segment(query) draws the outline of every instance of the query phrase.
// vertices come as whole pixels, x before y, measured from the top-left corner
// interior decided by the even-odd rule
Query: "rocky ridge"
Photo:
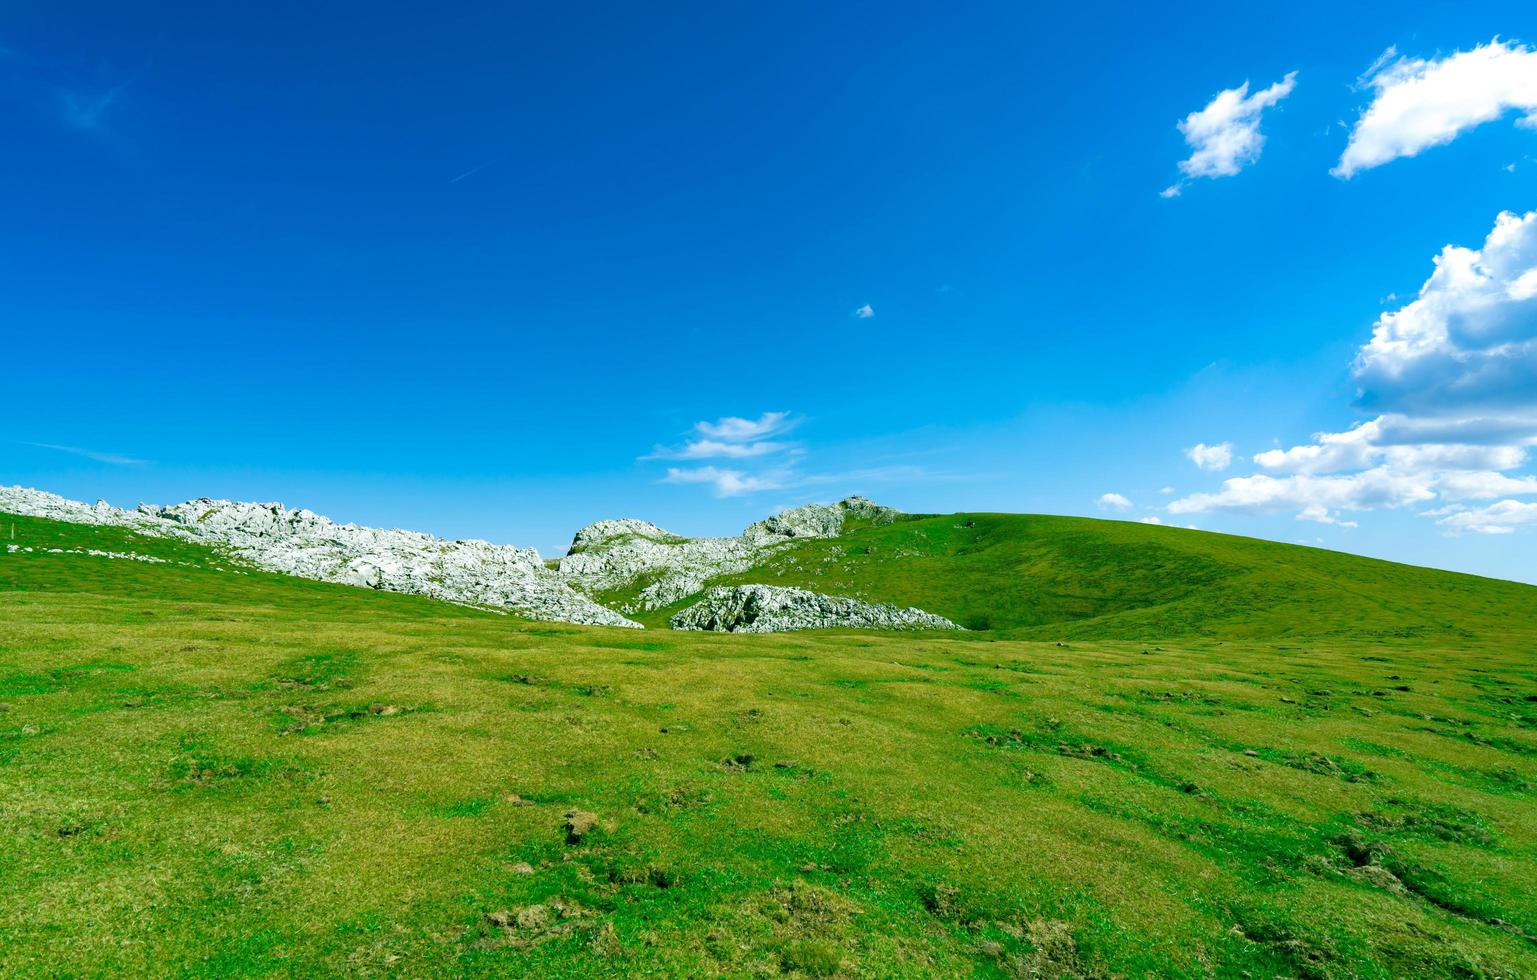
[[[300,577],[422,595],[457,602],[499,607],[536,619],[588,624],[639,627],[636,623],[572,588],[558,573],[546,568],[537,551],[475,540],[450,541],[419,532],[377,529],[338,523],[304,509],[290,510],[278,503],[247,503],[203,498],[171,506],[141,504],[136,511],[126,511],[99,501],[92,506],[33,489],[0,487],[0,511],[81,523],[119,526],[143,534],[173,537],[219,546],[256,567]]]
[[[670,624],[674,629],[756,633],[828,628],[862,628],[888,630],[961,630],[960,626],[949,620],[913,607],[902,608],[891,605],[870,603],[850,598],[827,595],[797,588],[762,585],[742,585],[710,588],[700,601],[671,617]]]
[[[901,513],[854,495],[834,505],[812,504],[794,508],[749,525],[739,536],[690,539],[671,534],[651,523],[632,520],[598,522],[578,531],[568,555],[560,561],[559,571],[575,588],[594,595],[646,583],[635,596],[618,608],[631,615],[664,607],[702,591],[709,579],[745,571],[760,563],[769,554],[797,539],[838,537],[849,519],[876,524],[893,522]]]
[[[168,506],[141,504],[133,512],[99,501],[90,505],[46,492],[19,487],[0,487],[0,511],[78,523],[117,526],[142,534],[178,538],[210,545],[255,567],[296,576],[508,610],[533,619],[596,625],[641,626],[624,615],[657,609],[707,591],[710,580],[748,570],[798,539],[838,537],[851,520],[866,524],[891,523],[901,513],[856,496],[832,505],[808,504],[753,523],[738,536],[688,539],[638,519],[603,520],[579,529],[566,556],[552,569],[536,551],[477,540],[449,540],[418,532],[340,524],[306,509],[289,509],[278,503],[254,503],[202,498]],[[887,629],[957,629],[954,623],[918,610],[878,605],[796,589],[748,586],[709,590],[705,598],[671,620],[675,628],[759,632],[839,626]],[[635,590],[617,612],[598,601],[600,595]]]

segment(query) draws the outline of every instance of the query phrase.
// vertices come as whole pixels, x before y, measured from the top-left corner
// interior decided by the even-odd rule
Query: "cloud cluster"
[[[1436,414],[1449,408],[1502,414],[1534,401],[1533,381],[1537,376],[1537,213],[1501,213],[1480,249],[1447,245],[1435,260],[1435,270],[1413,302],[1378,319],[1371,340],[1359,353],[1355,367],[1366,407]]]
[[[801,419],[786,412],[768,412],[756,418],[726,417],[713,421],[700,421],[692,427],[693,437],[673,448],[659,446],[640,460],[695,461],[709,459],[730,459],[736,465],[669,466],[660,482],[670,484],[708,486],[717,497],[731,497],[768,491],[809,491],[834,487],[839,494],[861,492],[873,484],[906,483],[923,480],[965,479],[961,474],[936,473],[920,466],[903,463],[846,468],[830,471],[807,471],[801,466],[808,453],[799,443],[774,440],[798,425]]]
[[[1487,534],[1511,534],[1518,525],[1528,525],[1537,524],[1537,502],[1524,502],[1508,499],[1487,507],[1476,509],[1451,508],[1437,523],[1455,530],[1464,530]]]
[[[1524,474],[1531,447],[1537,446],[1537,211],[1520,215],[1501,213],[1480,248],[1447,245],[1436,259],[1434,271],[1412,301],[1381,316],[1353,363],[1361,406],[1382,413],[1345,431],[1317,434],[1311,443],[1259,453],[1252,460],[1263,472],[1226,480],[1217,492],[1191,494],[1168,505],[1172,513],[1296,511],[1299,519],[1342,524],[1338,512],[1442,504],[1424,513],[1452,532],[1507,533],[1519,525],[1537,523],[1537,506],[1513,498],[1537,495],[1537,476]],[[1491,505],[1471,509],[1465,501],[1492,501]]]
[[[729,416],[713,421],[699,421],[693,427],[694,436],[677,446],[656,446],[643,460],[694,461],[712,459],[744,460],[794,454],[799,451],[795,443],[769,438],[789,432],[800,421],[784,411],[772,411],[753,419]],[[669,468],[663,482],[683,484],[709,484],[719,496],[731,496],[783,487],[790,467],[782,463],[766,471],[757,473],[711,465],[693,468]]]
[[[1401,157],[1413,157],[1428,148],[1449,143],[1466,130],[1497,119],[1514,110],[1525,113],[1518,123],[1537,127],[1537,52],[1522,45],[1497,41],[1435,60],[1397,58],[1391,48],[1361,80],[1375,95],[1354,126],[1346,148],[1333,173],[1343,179]]]
[[[1187,457],[1199,468],[1203,470],[1214,471],[1226,470],[1231,464],[1233,456],[1231,442],[1224,442],[1219,444],[1209,446],[1203,443],[1199,443],[1185,451]]]
[[[1176,125],[1193,152],[1178,165],[1185,179],[1161,192],[1164,197],[1179,196],[1186,180],[1232,176],[1259,159],[1264,145],[1264,137],[1259,128],[1262,112],[1289,96],[1295,85],[1296,71],[1262,90],[1249,95],[1249,82],[1219,93],[1203,108],[1190,114]]]

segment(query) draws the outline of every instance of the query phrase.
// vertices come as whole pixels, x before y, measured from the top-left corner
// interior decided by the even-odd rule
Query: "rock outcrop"
[[[0,486],[0,511],[86,524],[118,526],[143,534],[184,539],[215,547],[220,553],[258,568],[308,578],[504,609],[535,619],[599,625],[640,626],[624,615],[666,607],[707,591],[709,581],[753,569],[778,550],[802,539],[838,537],[849,523],[880,524],[896,520],[901,513],[854,496],[835,504],[797,507],[749,525],[740,536],[688,539],[638,519],[604,520],[580,529],[557,569],[548,567],[537,551],[478,540],[447,540],[423,533],[340,524],[306,509],[290,509],[278,503],[255,503],[203,498],[169,506],[142,504],[132,512],[99,501],[92,506],[38,490]],[[876,605],[794,589],[748,586],[709,590],[703,600],[673,618],[675,628],[757,632],[842,626],[888,629],[956,629],[955,624],[919,610]],[[594,596],[630,590],[635,594],[618,612],[600,603]]]
[[[593,594],[623,589],[646,581],[634,597],[619,608],[628,615],[666,607],[702,591],[710,579],[743,572],[761,563],[768,554],[798,539],[838,537],[849,518],[871,523],[891,523],[901,512],[856,496],[832,505],[811,504],[789,510],[749,525],[740,536],[689,539],[676,536],[650,523],[631,519],[599,522],[579,530],[566,557],[560,561],[559,571],[574,588]]]
[[[821,594],[804,589],[763,585],[741,585],[710,588],[701,600],[671,618],[670,624],[674,629],[756,633],[829,628],[860,628],[890,630],[958,630],[963,628],[949,620],[913,607],[904,608]]]
[[[0,487],[0,511],[85,523],[121,526],[143,534],[176,537],[217,546],[260,568],[306,578],[423,595],[451,601],[500,607],[536,619],[600,625],[639,626],[571,587],[556,571],[546,568],[537,551],[473,540],[446,540],[418,532],[378,529],[338,523],[305,509],[290,510],[278,503],[246,503],[202,498],[168,507],[144,504],[131,513],[100,502],[90,506],[36,490]]]

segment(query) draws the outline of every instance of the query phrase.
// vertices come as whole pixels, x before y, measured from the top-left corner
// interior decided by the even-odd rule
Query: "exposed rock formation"
[[[675,629],[758,633],[827,628],[864,628],[888,630],[958,630],[962,628],[949,620],[913,607],[904,608],[821,594],[803,589],[762,585],[743,585],[712,588],[706,592],[704,598],[671,618],[670,625]]]
[[[702,591],[710,578],[743,572],[757,565],[771,552],[797,539],[837,537],[849,518],[871,523],[891,523],[901,512],[856,496],[832,505],[813,504],[795,508],[749,525],[739,537],[685,539],[671,534],[652,524],[631,519],[599,522],[578,531],[568,556],[560,561],[560,572],[573,586],[587,593],[602,593],[650,580],[620,611],[631,614],[665,607]]]
[[[475,540],[445,540],[424,533],[340,524],[306,509],[289,509],[278,503],[249,503],[203,498],[169,506],[142,504],[132,512],[98,501],[94,506],[22,487],[0,487],[0,511],[78,523],[119,526],[139,533],[197,541],[260,568],[301,577],[506,609],[534,619],[605,625],[639,626],[621,614],[663,608],[705,591],[711,580],[752,569],[774,552],[800,539],[837,537],[849,522],[890,524],[900,513],[855,496],[834,505],[804,505],[749,525],[739,537],[686,539],[643,520],[604,520],[580,529],[557,570],[547,567],[537,551]],[[751,586],[711,590],[705,600],[673,618],[676,628],[750,631],[847,626],[887,629],[955,629],[955,624],[919,610],[876,605],[794,589]],[[635,597],[617,612],[597,602],[594,595],[634,589]]]
[[[545,567],[537,551],[473,540],[451,541],[418,532],[376,529],[337,523],[307,510],[290,510],[277,503],[262,504],[200,499],[168,507],[143,504],[133,513],[100,502],[92,507],[40,491],[0,487],[0,510],[81,523],[117,525],[144,534],[178,537],[219,546],[261,568],[307,578],[423,595],[454,601],[502,607],[536,619],[607,625],[639,626],[570,587],[557,573]]]

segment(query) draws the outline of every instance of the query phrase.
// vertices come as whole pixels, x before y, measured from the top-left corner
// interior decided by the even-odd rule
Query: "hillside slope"
[[[756,585],[810,590],[821,608],[855,608],[859,602],[911,609],[987,634],[1057,639],[1112,638],[1147,640],[1183,636],[1236,639],[1347,635],[1361,638],[1527,636],[1537,631],[1537,588],[1294,545],[1184,529],[1096,519],[1000,514],[907,515],[856,496],[831,505],[808,504],[750,524],[738,537],[686,538],[637,519],[599,521],[578,531],[568,556],[548,564],[532,549],[338,524],[318,515],[277,505],[198,500],[168,508],[142,504],[136,512],[74,502],[38,491],[0,487],[0,509],[166,541],[208,545],[242,567],[500,608],[532,619],[663,628],[717,587]],[[835,618],[801,617],[810,626],[840,622]]]
[[[1355,636],[1478,636],[1530,631],[1537,614],[1537,587],[1392,563],[1326,550],[1213,533],[1125,522],[1035,515],[959,514],[906,517],[890,524],[850,529],[838,538],[800,541],[771,555],[759,566],[720,579],[723,584],[752,583],[794,586],[872,601],[915,606],[972,628],[1051,638],[1201,636],[1228,638],[1347,634]],[[669,607],[640,620],[650,625],[677,609]]]
[[[1335,635],[1300,642],[1188,638],[1148,643],[1006,639],[995,633],[720,635],[533,623],[490,610],[259,571],[205,545],[108,527],[19,518],[0,525],[0,779],[0,975],[250,977],[982,976],[1516,977],[1537,975],[1537,903],[1529,884],[1537,853],[1537,671],[1529,638]],[[1244,541],[1192,536],[1197,558],[1240,571],[1195,583],[1181,599],[1151,557],[1116,578],[1092,556],[1150,541],[1134,527],[1083,521],[1085,541],[1063,552],[1057,532],[1035,542],[1010,518],[992,546],[1006,616],[1021,554],[1078,581],[1074,611],[1098,609],[1087,582],[1176,606],[1266,571]],[[1505,608],[1498,583],[1433,577],[1431,591],[1377,617],[1456,607],[1472,621]],[[972,553],[949,566],[938,546],[913,583],[875,561],[859,566],[870,583],[925,591],[936,605],[978,565]],[[926,525],[921,519],[865,539],[873,560]],[[1388,566],[1365,607],[1372,609],[1410,573]]]

